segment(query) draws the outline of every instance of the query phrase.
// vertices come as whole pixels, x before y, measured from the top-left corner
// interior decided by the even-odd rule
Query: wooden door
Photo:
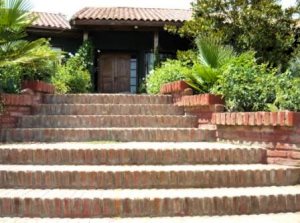
[[[102,54],[98,62],[98,90],[103,93],[111,93],[126,92],[130,92],[130,62],[131,56],[128,54],[124,54],[118,53],[120,54]]]

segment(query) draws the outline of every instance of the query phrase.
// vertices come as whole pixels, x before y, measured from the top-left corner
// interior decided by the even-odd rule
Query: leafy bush
[[[88,69],[89,72],[92,73],[94,68],[94,47],[91,41],[87,40],[85,41],[84,41],[82,45],[78,50],[75,56],[76,56],[77,59],[81,61],[80,62],[84,68]]]
[[[0,0],[0,77],[0,90],[9,93],[18,93],[20,90],[20,84],[22,79],[44,80],[48,80],[51,75],[53,75],[54,70],[50,66],[50,61],[57,61],[59,57],[58,53],[52,50],[47,39],[42,38],[32,41],[25,40],[27,27],[31,26],[33,22],[36,18],[29,12],[31,8],[29,2],[26,0],[8,0],[6,1]]]
[[[87,70],[88,69],[83,68],[79,61],[75,58],[77,57],[72,57],[67,61],[65,65],[58,66],[58,70],[55,76],[54,75],[51,82],[54,84],[55,88],[56,86],[56,91],[59,93],[85,93],[90,92],[91,85],[91,81],[90,74]]]
[[[47,54],[52,56],[47,59],[43,58],[33,60],[27,63],[22,64],[14,63],[10,63],[6,65],[0,66],[0,91],[8,93],[19,93],[21,86],[21,80],[40,80],[44,81],[49,82],[51,78],[55,74],[57,70],[56,68],[59,61],[60,52],[54,52],[50,47],[49,43],[48,43],[42,47],[44,49],[39,49],[39,52],[47,52]]]
[[[55,85],[57,93],[86,93],[91,91],[91,75],[88,70],[91,62],[86,60],[91,57],[88,57],[90,48],[85,44],[81,46],[76,54],[66,60],[65,64],[58,66],[57,73],[51,78],[51,82]]]
[[[177,51],[177,59],[181,61],[182,61],[182,63],[189,66],[194,66],[192,65],[198,61],[198,56],[196,51],[194,50],[188,50],[186,51]]]
[[[230,111],[265,111],[269,109],[269,105],[274,103],[276,96],[276,91],[275,87],[278,81],[276,73],[277,73],[277,69],[269,69],[267,64],[257,65],[254,52],[246,52],[237,57],[232,59],[228,64],[223,67],[223,72],[216,84],[212,90],[213,93],[223,95],[225,99],[227,108]]]
[[[12,93],[18,93],[20,92],[22,76],[22,70],[20,66],[16,65],[6,65],[8,66],[0,67],[0,94],[1,92]]]
[[[51,47],[49,43],[48,43],[39,49],[40,54],[48,55],[50,56],[46,59],[42,57],[34,60],[29,63],[27,63],[22,65],[22,69],[23,79],[28,80],[38,80],[48,82],[50,81],[52,76],[54,76],[57,71],[57,67],[60,62],[60,59],[62,55],[62,52],[58,51],[54,51]]]
[[[186,73],[187,73],[191,72],[189,68],[182,63],[181,61],[177,60],[167,60],[167,61],[163,63],[161,67],[155,69],[148,75],[146,79],[146,83],[147,93],[152,94],[156,94],[160,92],[160,89],[162,85],[166,83],[184,79]]]
[[[278,77],[276,87],[275,86],[276,92],[276,99],[274,103],[272,108],[278,110],[300,111],[300,78],[298,77],[293,77],[293,74],[288,71],[283,74],[282,74]]]

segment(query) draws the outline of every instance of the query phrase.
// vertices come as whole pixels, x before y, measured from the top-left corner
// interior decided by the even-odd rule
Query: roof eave
[[[30,30],[46,30],[61,31],[70,31],[71,29],[71,27],[59,27],[45,26],[33,25],[27,28]]]
[[[131,20],[113,20],[85,19],[75,19],[71,20],[71,25],[74,26],[111,26],[109,27],[118,26],[130,26],[149,27],[163,27],[166,25],[182,26],[183,22],[179,21],[151,21]]]

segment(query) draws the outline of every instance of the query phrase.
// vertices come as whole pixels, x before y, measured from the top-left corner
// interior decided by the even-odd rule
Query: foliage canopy
[[[197,0],[192,4],[193,12],[193,19],[187,22],[178,30],[174,27],[166,28],[183,36],[194,39],[201,34],[205,33],[211,36],[219,37],[224,45],[232,45],[238,53],[244,52],[250,50],[257,52],[256,57],[260,63],[265,62],[275,66],[285,66],[290,59],[295,48],[296,36],[296,22],[294,18],[295,14],[299,12],[299,5],[287,9],[283,9],[277,0]]]

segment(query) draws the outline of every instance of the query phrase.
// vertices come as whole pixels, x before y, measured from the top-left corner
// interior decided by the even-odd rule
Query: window
[[[153,71],[154,65],[154,59],[155,61],[154,53],[147,53],[145,56],[145,74],[147,75],[149,74],[152,69]]]
[[[130,63],[130,89],[131,93],[136,93],[137,91],[137,59],[135,58],[131,58]]]
[[[147,76],[151,71],[152,70],[154,69],[155,58],[154,53],[147,53],[145,56],[145,72]],[[166,53],[161,53],[159,54],[160,60],[160,62],[166,61],[167,59],[171,59],[175,58],[174,54]]]

